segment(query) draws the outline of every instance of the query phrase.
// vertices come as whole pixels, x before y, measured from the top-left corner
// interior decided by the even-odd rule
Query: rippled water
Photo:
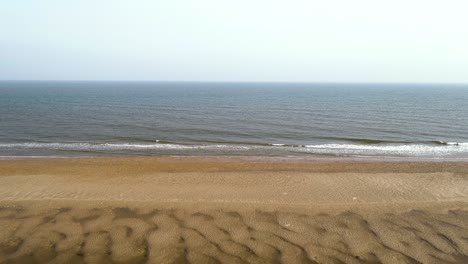
[[[272,155],[355,156],[445,158],[468,158],[468,87],[462,85],[342,84],[199,83],[127,82],[4,82],[0,83],[0,156],[75,156],[104,155],[254,155],[267,156]]]

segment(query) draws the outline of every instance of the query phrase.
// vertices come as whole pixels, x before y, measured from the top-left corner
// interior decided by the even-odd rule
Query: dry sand
[[[8,160],[0,161],[0,262],[6,263],[222,263],[468,263],[468,162],[430,162],[323,160],[271,158],[162,157],[158,158],[103,158]]]

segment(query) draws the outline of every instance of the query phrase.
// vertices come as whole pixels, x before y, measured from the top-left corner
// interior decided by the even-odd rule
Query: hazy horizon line
[[[150,83],[246,83],[250,83],[289,84],[395,84],[434,85],[468,85],[468,82],[415,82],[417,81],[410,82],[388,81],[347,81],[349,82],[343,81],[274,81],[262,80],[258,81],[218,80],[144,80],[130,79],[126,80],[120,79],[74,79],[0,79],[0,82],[119,82],[123,83],[127,82]]]

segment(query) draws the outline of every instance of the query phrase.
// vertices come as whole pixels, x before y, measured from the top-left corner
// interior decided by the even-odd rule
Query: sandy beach
[[[0,160],[0,263],[276,263],[468,263],[468,162],[442,161],[373,161],[339,159],[321,160],[301,158],[177,157],[140,157],[136,158],[85,158]]]

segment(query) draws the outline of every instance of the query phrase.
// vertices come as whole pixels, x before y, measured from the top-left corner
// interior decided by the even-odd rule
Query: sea
[[[452,160],[468,159],[468,86],[451,84],[287,83],[145,82],[62,81],[0,81],[0,159],[47,157],[131,156],[226,156],[343,158],[414,159],[445,159]]]

